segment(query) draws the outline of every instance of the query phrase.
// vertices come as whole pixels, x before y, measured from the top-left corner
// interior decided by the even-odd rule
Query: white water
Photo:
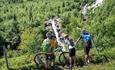
[[[65,51],[64,43],[60,41],[59,34],[57,30],[60,29],[61,29],[61,25],[59,21],[61,20],[57,18],[55,19],[50,20],[52,27],[53,30],[55,34],[56,38],[57,41],[59,46],[62,46],[62,50]],[[56,19],[57,21],[58,22],[55,21]],[[57,27],[58,24],[59,27]]]
[[[103,4],[103,0],[97,0],[90,6],[89,7],[87,3],[84,7],[83,5],[82,12],[83,13],[81,14],[86,15],[88,10],[92,9],[94,13],[94,9],[102,5]]]
[[[102,5],[103,1],[104,0],[96,0],[94,4],[91,5],[92,8],[95,8],[101,5]]]
[[[60,18],[56,17],[52,18],[54,19],[49,19],[46,23],[49,25],[46,27],[48,30],[53,31],[56,37],[56,41],[58,42],[58,46],[62,46],[60,48],[63,50],[61,51],[66,51],[65,44],[64,46],[64,41],[60,40],[59,34],[58,30],[61,30],[61,22]],[[48,29],[48,27],[52,27],[50,28]]]
[[[59,35],[57,30],[56,23],[54,20],[51,21],[52,27],[56,36],[57,41],[59,44]]]
[[[87,14],[88,7],[87,3],[83,8],[82,13],[83,15]]]

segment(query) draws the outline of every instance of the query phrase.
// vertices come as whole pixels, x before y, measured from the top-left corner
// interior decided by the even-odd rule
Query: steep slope
[[[68,34],[75,40],[79,37],[80,29],[84,29],[83,28],[89,31],[93,36],[94,42],[95,40],[95,44],[99,49],[103,49],[101,53],[105,55],[111,59],[115,59],[114,57],[115,55],[113,54],[114,52],[115,40],[115,11],[115,1],[113,0],[104,0],[102,5],[94,9],[94,12],[92,9],[88,10],[87,15],[88,16],[87,21],[84,21],[81,6],[87,5],[85,4],[92,5],[93,2],[94,4],[94,0],[0,0],[0,44],[5,41],[7,43],[9,43],[8,50],[8,56],[11,64],[10,66],[15,69],[19,69],[17,68],[24,69],[30,69],[30,68],[35,66],[33,59],[34,55],[38,52],[40,46],[44,38],[44,34],[46,31],[44,22],[48,19],[53,17],[54,16],[59,16],[62,21],[62,23],[63,31]],[[0,58],[0,65],[3,70],[4,70],[5,66],[5,62],[3,58]],[[88,68],[84,68],[84,69],[88,69],[93,67],[96,69],[97,69],[102,66],[101,65],[97,66],[97,68],[92,65],[92,66]],[[77,46],[79,51],[82,52],[80,48],[82,48],[82,43]],[[20,40],[20,43],[16,46],[13,45],[19,42]],[[17,50],[13,48],[16,47],[22,50]],[[109,53],[108,55],[105,51],[108,51]],[[11,51],[12,48],[15,51]],[[109,67],[109,64],[106,65]],[[110,67],[114,67],[112,66],[110,65]],[[111,69],[109,70],[113,70],[115,69]],[[111,64],[115,65],[114,63]],[[82,70],[81,68],[78,69]],[[20,39],[17,38],[21,37],[20,38]],[[4,40],[4,41],[2,40],[3,38]],[[104,70],[104,66],[103,69]]]

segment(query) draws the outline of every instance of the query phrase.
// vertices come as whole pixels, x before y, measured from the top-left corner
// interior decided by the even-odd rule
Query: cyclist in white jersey
[[[74,62],[73,65],[75,64],[75,46],[73,41],[67,34],[65,37],[65,43],[67,44],[69,51],[69,59],[70,67],[72,67],[72,62]]]

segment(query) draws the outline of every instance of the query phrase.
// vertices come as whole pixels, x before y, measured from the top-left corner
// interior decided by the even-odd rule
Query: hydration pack
[[[72,39],[68,40],[70,41],[70,45],[73,46],[74,46],[74,43]]]
[[[91,35],[87,32],[83,32],[83,38],[84,42],[88,42],[91,41]]]

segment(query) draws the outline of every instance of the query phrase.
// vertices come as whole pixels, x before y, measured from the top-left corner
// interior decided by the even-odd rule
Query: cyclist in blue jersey
[[[84,43],[84,48],[85,60],[86,64],[89,64],[90,60],[89,62],[89,53],[92,46],[91,37],[90,33],[84,30],[81,32],[80,38],[77,40],[77,44],[80,40],[81,39],[83,39]]]

